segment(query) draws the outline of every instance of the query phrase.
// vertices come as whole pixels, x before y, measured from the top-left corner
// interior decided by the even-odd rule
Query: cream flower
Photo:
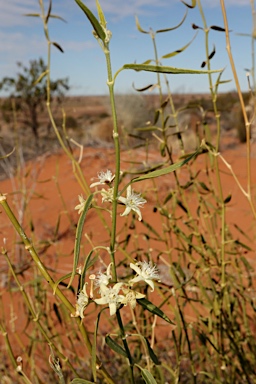
[[[101,287],[101,285],[103,285],[107,286],[109,284],[109,280],[111,280],[112,279],[111,270],[112,263],[110,263],[107,268],[107,269],[105,273],[99,272],[96,278],[95,285],[99,287]]]
[[[100,193],[101,193],[102,198],[102,202],[112,202],[113,200],[113,196],[114,188],[110,188],[107,190],[106,190],[103,188]]]
[[[74,317],[78,317],[80,316],[83,320],[84,316],[83,313],[85,309],[89,302],[89,298],[86,291],[86,287],[87,283],[85,283],[82,290],[79,292],[76,304],[76,313],[73,315],[70,316]]]
[[[123,196],[118,197],[118,201],[122,203],[126,206],[125,210],[121,215],[121,216],[125,216],[129,214],[132,210],[136,213],[137,213],[139,221],[143,220],[142,219],[141,210],[140,212],[140,207],[146,203],[146,199],[142,198],[140,193],[135,193],[132,189],[130,185],[129,185],[127,189],[127,194],[126,198],[122,197]]]
[[[138,274],[134,278],[130,280],[130,283],[135,283],[141,281],[145,281],[152,289],[153,292],[154,290],[154,282],[151,280],[157,279],[159,278],[159,274],[156,266],[152,266],[152,264],[145,261],[143,262],[139,262],[135,264],[131,263],[130,262],[130,267]]]
[[[83,197],[84,196],[80,195],[78,197],[80,204],[78,204],[75,208],[75,210],[78,210],[78,214],[79,214],[83,211],[86,201]]]
[[[99,185],[110,184],[112,183],[115,177],[116,176],[111,174],[113,173],[109,170],[108,170],[105,172],[102,171],[98,173],[98,177],[99,181],[97,182],[92,183],[90,186],[90,188],[94,187]]]
[[[136,301],[137,299],[141,299],[145,297],[145,295],[138,292],[134,291],[130,289],[126,289],[122,288],[123,292],[125,295],[126,296],[122,299],[121,303],[125,305],[125,306],[129,304],[130,305],[132,309],[134,309],[136,305]]]
[[[108,287],[104,284],[101,284],[100,288],[101,298],[97,299],[94,299],[95,302],[100,305],[108,304],[109,306],[110,312],[110,316],[114,315],[115,314],[117,309],[122,302],[124,298],[124,296],[119,294],[119,292],[123,284],[124,283],[117,283],[112,287]]]

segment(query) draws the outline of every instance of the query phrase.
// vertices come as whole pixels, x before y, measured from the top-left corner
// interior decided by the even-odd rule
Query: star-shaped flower
[[[108,287],[104,284],[100,284],[100,290],[101,298],[93,300],[98,304],[101,305],[109,304],[110,313],[110,317],[111,316],[115,314],[117,309],[122,302],[124,298],[124,296],[119,294],[119,292],[123,284],[124,283],[117,283],[112,287]]]
[[[147,201],[143,198],[142,198],[140,193],[137,193],[133,191],[130,185],[129,185],[127,189],[127,193],[126,198],[122,197],[123,196],[118,197],[118,201],[120,202],[126,206],[125,210],[121,215],[121,216],[125,216],[129,214],[132,210],[136,213],[137,213],[139,221],[143,220],[142,219],[142,215],[140,209],[146,202]]]
[[[136,305],[136,301],[137,299],[141,299],[145,297],[145,295],[135,291],[131,289],[126,289],[122,288],[123,292],[125,295],[125,296],[121,303],[125,305],[125,306],[129,304],[130,305],[132,309],[134,309]]]
[[[75,210],[78,210],[78,214],[79,214],[83,211],[86,201],[83,197],[84,196],[80,195],[78,197],[80,204],[78,204],[75,208]]]
[[[74,317],[78,317],[80,316],[83,320],[84,316],[83,313],[85,309],[89,302],[89,298],[86,291],[86,287],[87,283],[85,283],[82,290],[79,292],[76,304],[76,313],[73,315],[70,316]]]
[[[102,171],[98,173],[98,177],[99,181],[97,182],[92,183],[90,186],[90,188],[100,185],[103,185],[108,184],[108,185],[112,183],[115,177],[116,176],[111,174],[113,173],[109,170],[108,170],[105,172]]]
[[[105,273],[99,272],[96,278],[95,285],[99,287],[101,287],[102,284],[106,286],[109,284],[109,280],[111,280],[112,279],[111,270],[112,263],[110,263],[107,268],[107,269]]]
[[[130,283],[135,283],[141,281],[145,281],[152,289],[153,292],[154,290],[154,282],[151,280],[157,279],[159,278],[159,274],[156,266],[152,266],[152,264],[145,261],[141,262],[139,262],[136,264],[130,263],[130,267],[138,274],[134,278],[130,280]]]

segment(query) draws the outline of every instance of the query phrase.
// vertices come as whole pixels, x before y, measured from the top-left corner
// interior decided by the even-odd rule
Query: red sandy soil
[[[74,223],[78,221],[78,215],[74,208],[78,203],[78,195],[82,193],[81,189],[75,178],[69,159],[62,153],[51,155],[44,155],[27,164],[26,173],[24,177],[22,187],[17,187],[17,194],[13,188],[14,180],[5,180],[0,183],[0,192],[8,194],[8,202],[16,214],[26,188],[30,195],[24,220],[26,234],[34,240],[43,261],[53,268],[57,268],[59,274],[64,275],[72,270],[74,239],[74,231],[67,215],[67,211],[71,212],[71,216]],[[237,223],[252,239],[251,247],[255,250],[256,228],[247,199],[243,196],[230,172],[219,159],[221,167],[225,172],[222,176],[224,191],[224,197],[232,193],[232,199],[227,208],[228,223]],[[87,147],[84,151],[81,165],[88,183],[97,176],[98,172],[108,169],[114,171],[114,149],[95,148]],[[246,163],[246,145],[239,144],[230,149],[224,150],[222,154],[235,172],[241,184],[245,189],[247,184]],[[89,211],[85,226],[85,230],[89,235],[93,243],[97,245],[99,241],[106,246],[108,237],[99,221],[96,213]],[[17,238],[5,213],[1,211],[0,222],[0,243],[9,250],[13,249],[13,241]],[[148,203],[143,209],[143,217],[147,222],[151,222],[155,227],[159,225],[153,213],[154,202],[154,194],[149,195]],[[251,159],[252,171],[253,199],[256,205],[256,142],[252,146],[252,155]],[[158,179],[161,189],[166,192],[175,185],[172,174]],[[44,241],[52,239],[58,218],[61,212],[60,226],[57,237],[51,247],[44,249]],[[5,263],[1,260],[0,267],[2,272],[1,291],[3,292],[7,277],[7,269]],[[149,163],[156,164],[163,161],[157,152],[152,151],[149,156]],[[122,153],[122,169],[129,168],[127,160],[131,160],[131,153],[127,151]],[[153,186],[150,181],[136,185],[136,190],[144,192]],[[136,152],[132,152],[132,160],[145,160],[145,154],[141,149]],[[255,252],[248,252],[247,256],[251,263],[255,265]],[[85,255],[92,247],[86,240],[85,245]],[[63,205],[56,184],[57,180],[66,208]],[[28,224],[31,219],[35,231],[32,232]],[[199,166],[203,163],[203,155],[197,159]],[[106,251],[103,256],[108,264]],[[120,206],[120,213],[124,210]],[[12,259],[15,255],[9,254]],[[180,175],[184,172],[181,168]],[[24,255],[19,257],[24,260]],[[14,181],[18,186],[18,180]],[[14,201],[18,202],[15,207]],[[18,256],[16,255],[16,264]]]

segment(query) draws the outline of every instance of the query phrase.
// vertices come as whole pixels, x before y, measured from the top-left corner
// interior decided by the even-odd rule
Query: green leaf
[[[141,27],[137,16],[135,16],[135,20],[137,29],[142,33],[147,34],[151,33],[148,31],[143,30],[142,27]]]
[[[96,382],[89,381],[84,379],[78,378],[73,379],[70,383],[71,384],[93,384]]]
[[[136,367],[138,367],[140,369],[142,377],[143,377],[144,381],[148,384],[157,384],[157,383],[151,373],[146,369],[144,369],[137,364],[136,363]]]
[[[91,203],[93,198],[93,194],[91,194],[87,199],[83,210],[79,218],[77,227],[76,232],[76,237],[74,249],[74,258],[72,274],[70,280],[68,287],[71,285],[73,280],[76,273],[77,266],[79,261],[80,249],[82,234],[83,228],[88,210],[91,206]]]
[[[104,42],[106,37],[106,35],[102,27],[99,22],[94,15],[84,4],[81,0],[75,0],[76,2],[83,11],[93,27],[95,31],[97,36]]]
[[[49,0],[49,5],[46,17],[45,18],[45,22],[47,25],[50,15],[51,15],[52,5],[52,0]]]
[[[13,154],[15,150],[15,146],[12,150],[12,151],[5,155],[1,156],[0,155],[0,160],[6,159],[7,158]]]
[[[181,0],[183,4],[187,6],[188,8],[192,8],[191,9],[196,7],[196,0],[192,0],[192,4],[191,5],[182,0]]]
[[[174,324],[163,312],[160,308],[156,307],[153,303],[148,300],[144,298],[140,299],[137,299],[137,303],[140,305],[145,309],[163,319],[167,322],[171,324]]]
[[[187,12],[188,14],[187,9],[180,23],[173,27],[164,29],[157,30],[156,33],[162,33],[170,31],[172,31],[179,28],[183,23],[185,20],[187,16]]]
[[[100,4],[98,0],[96,0],[96,4],[99,18],[101,26],[106,29],[107,23],[105,19],[105,17]]]
[[[181,48],[175,51],[170,53],[163,56],[162,55],[162,59],[170,58],[175,56],[180,53],[184,51],[189,47],[196,37],[197,35],[197,33],[196,33],[190,42],[185,45]]]
[[[192,154],[185,159],[172,165],[162,169],[150,172],[146,174],[139,177],[135,178],[131,180],[131,183],[134,183],[139,181],[157,177],[165,175],[174,171],[181,167],[187,163],[191,160],[197,155],[199,154],[200,150],[198,150]]]
[[[128,358],[128,356],[125,350],[114,340],[108,335],[105,338],[106,344],[114,351],[118,354],[123,356],[127,358]]]
[[[178,68],[167,66],[152,65],[144,64],[126,64],[121,68],[124,69],[131,69],[137,71],[145,71],[161,73],[178,74],[202,74],[217,73],[223,70],[197,70],[182,68]],[[77,1],[79,0],[74,0]]]
[[[145,336],[144,339],[146,343],[149,354],[149,355],[151,359],[154,363],[156,365],[160,365],[160,363],[157,356],[155,354],[152,348],[151,347],[149,342]]]

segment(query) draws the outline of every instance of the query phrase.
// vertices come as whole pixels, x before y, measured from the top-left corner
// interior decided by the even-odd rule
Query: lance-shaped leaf
[[[142,28],[140,25],[137,15],[135,17],[135,21],[137,29],[142,33],[147,34],[151,33],[150,32],[143,29]]]
[[[49,0],[49,5],[46,17],[45,18],[45,22],[47,25],[50,15],[51,15],[52,5],[52,0]]]
[[[196,0],[192,0],[192,4],[191,5],[182,0],[181,0],[183,4],[187,6],[187,7],[193,9],[191,8],[195,8],[196,4]]]
[[[162,55],[162,59],[164,59],[176,56],[178,54],[186,50],[191,44],[194,40],[197,35],[197,32],[192,39],[191,41],[181,48],[175,51],[170,53],[163,56]]]
[[[154,363],[154,364],[159,365],[160,365],[160,360],[159,362],[158,358],[151,347],[149,342],[147,338],[145,336],[144,339],[146,343],[147,349],[148,349],[149,355],[151,359]]]
[[[71,285],[73,280],[76,273],[77,266],[79,261],[80,249],[82,234],[83,229],[86,217],[88,211],[91,206],[91,203],[93,198],[93,194],[91,194],[86,201],[85,205],[81,214],[79,218],[77,227],[76,232],[76,237],[74,251],[74,257],[72,274],[70,280],[68,287]]]
[[[96,4],[99,18],[101,26],[103,26],[106,30],[107,23],[105,19],[105,17],[100,4],[98,0],[96,0]]]
[[[127,358],[128,358],[128,356],[125,350],[114,340],[108,335],[105,338],[106,344],[114,351],[118,354],[119,354]]]
[[[131,69],[137,71],[144,71],[160,73],[175,74],[202,74],[217,73],[223,70],[196,70],[185,68],[178,68],[167,66],[152,65],[142,64],[126,64],[121,68],[124,69]]]
[[[95,31],[97,36],[104,42],[106,37],[106,35],[102,27],[97,19],[87,6],[80,0],[75,0],[76,2],[83,11],[87,17],[93,27]]]
[[[89,381],[84,379],[78,378],[73,379],[70,383],[71,384],[93,384],[96,382]]]
[[[225,32],[225,28],[224,28],[217,26],[210,26],[209,28],[216,31]]]
[[[134,82],[132,85],[133,89],[134,89],[138,92],[143,92],[150,89],[152,90],[155,85],[156,84],[149,84],[149,85],[142,88],[136,88],[134,84]]]
[[[53,45],[62,53],[64,53],[64,51],[62,47],[56,42],[52,42],[52,46]]]
[[[145,309],[163,319],[170,324],[174,324],[168,317],[168,316],[164,314],[164,313],[161,309],[156,306],[151,302],[145,298],[141,298],[143,299],[137,299],[137,303],[143,307]]]
[[[187,163],[200,153],[200,150],[198,150],[183,160],[179,162],[172,164],[172,165],[159,170],[153,171],[139,177],[135,178],[131,180],[131,183],[134,183],[139,181],[148,179],[153,178],[159,177],[160,176],[165,175],[174,171],[181,167]]]
[[[211,60],[215,54],[216,53],[216,49],[214,44],[212,52],[209,54],[208,59],[209,60]],[[201,65],[201,68],[204,68],[207,62],[205,61],[203,61]]]
[[[140,369],[142,377],[144,380],[146,384],[157,384],[156,380],[154,378],[150,372],[148,370],[141,367],[137,364],[136,363],[136,367],[138,367]]]
[[[185,13],[185,14],[180,23],[173,27],[162,29],[156,31],[156,33],[162,33],[170,31],[172,31],[179,28],[183,23],[185,20],[187,16],[187,12],[188,14],[187,9]]]

